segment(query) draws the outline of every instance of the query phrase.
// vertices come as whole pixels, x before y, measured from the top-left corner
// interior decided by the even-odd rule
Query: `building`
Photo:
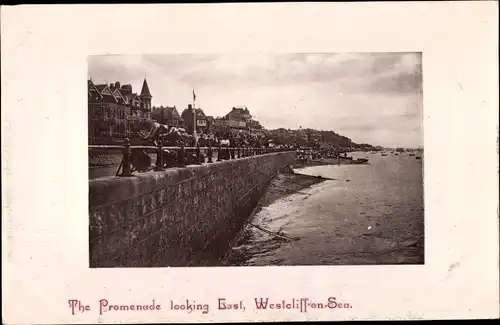
[[[218,128],[229,127],[229,119],[226,117],[218,117],[214,119],[214,127]]]
[[[215,120],[213,116],[208,116],[206,117],[207,119],[207,133],[209,133],[213,132],[214,128],[214,124]]]
[[[234,120],[247,121],[251,119],[252,117],[247,107],[233,107],[232,110],[225,116],[230,120]]]
[[[251,119],[246,121],[246,125],[249,129],[254,130],[262,130],[263,128],[261,124],[257,121],[253,119]]]
[[[88,82],[88,127],[89,143],[107,143],[122,139],[143,128],[148,126],[151,121],[151,106],[152,96],[147,82],[144,78],[141,94],[133,93],[131,85],[121,85],[118,81],[113,84],[96,84],[90,79]]]
[[[153,107],[151,115],[152,119],[158,122],[158,123],[167,125],[170,127],[184,127],[184,119],[180,115],[177,110],[175,106],[171,107],[167,106],[168,107],[159,106],[161,107]]]
[[[125,103],[123,98],[115,96],[108,85],[95,85],[92,80],[88,80],[88,131],[89,139],[91,143],[95,140],[98,142],[106,142],[106,139],[119,138],[125,138],[128,132],[128,127],[127,118],[130,113],[129,107]]]
[[[238,132],[243,131],[249,131],[250,133],[261,134],[264,129],[258,121],[253,119],[247,107],[233,107],[229,113],[222,117],[218,117],[214,119],[213,124],[214,129],[219,131],[226,130],[226,131],[231,129]]]
[[[252,118],[252,117],[249,111],[246,107],[233,107],[232,109],[225,117],[228,121],[228,126],[233,129],[248,129],[247,121],[248,123]]]
[[[190,103],[187,108],[182,112],[181,116],[184,121],[184,125],[188,133],[192,134],[194,129],[196,129],[196,133],[200,134],[203,133],[208,133],[209,129],[209,120],[201,108],[197,108],[193,109],[192,105]],[[196,119],[196,126],[193,126]],[[195,118],[194,114],[196,114],[196,118]]]
[[[230,129],[229,124],[229,120],[225,117],[216,117],[213,122],[212,128],[212,132],[216,132],[214,133],[221,132],[229,132]]]

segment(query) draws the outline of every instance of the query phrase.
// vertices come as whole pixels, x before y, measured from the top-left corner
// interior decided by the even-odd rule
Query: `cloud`
[[[300,125],[320,129],[331,129],[356,141],[365,141],[369,139],[375,144],[387,145],[415,146],[422,145],[422,66],[420,53],[306,53],[280,54],[258,53],[227,53],[220,55],[190,55],[97,56],[89,58],[89,75],[97,82],[111,82],[132,83],[135,91],[139,91],[146,72],[149,85],[152,92],[154,105],[175,105],[182,110],[192,99],[192,90],[196,88],[197,102],[209,115],[224,116],[234,105],[247,105],[265,126],[271,128],[296,128]]]

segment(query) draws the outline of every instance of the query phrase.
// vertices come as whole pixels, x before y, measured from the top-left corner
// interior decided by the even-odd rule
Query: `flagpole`
[[[195,146],[197,143],[197,130],[196,132],[197,124],[196,111],[195,100],[196,102],[196,97],[195,92],[193,87],[193,124],[194,122],[193,129],[193,136],[195,140]]]

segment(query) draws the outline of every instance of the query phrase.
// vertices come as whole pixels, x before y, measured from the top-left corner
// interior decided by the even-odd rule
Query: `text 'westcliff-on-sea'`
[[[79,300],[73,299],[68,301],[68,305],[72,315],[82,314],[96,309],[100,315],[117,312],[153,312],[178,311],[190,313],[197,312],[204,314],[208,314],[212,308],[218,311],[247,311],[247,305],[244,300],[221,298],[217,298],[216,302],[201,302],[189,299],[175,300],[171,300],[166,304],[153,300],[147,303],[131,304],[115,303],[111,302],[107,299],[102,299],[98,301],[96,308],[90,304],[86,304]],[[249,309],[260,310],[297,310],[301,312],[307,312],[311,309],[347,309],[352,308],[351,304],[347,302],[340,302],[334,297],[329,297],[323,301],[319,300],[313,300],[309,298],[297,298],[277,300],[266,297],[253,298],[249,305]]]

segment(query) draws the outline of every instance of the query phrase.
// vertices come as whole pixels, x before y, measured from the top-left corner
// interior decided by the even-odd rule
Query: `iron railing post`
[[[158,141],[157,155],[156,162],[155,171],[162,171],[164,170],[163,165],[163,154],[162,141],[160,138]]]
[[[213,155],[212,147],[211,144],[209,144],[207,156],[208,156],[208,163],[213,163],[212,157]]]
[[[180,150],[179,153],[179,165],[182,167],[184,167],[186,162],[185,161],[185,155],[184,148],[184,144],[181,144]]]
[[[197,143],[196,150],[196,164],[201,165],[202,163],[201,159],[202,159],[200,147],[199,143]]]
[[[126,177],[132,176],[130,162],[131,151],[130,144],[130,139],[126,138],[124,141],[123,156],[123,171],[121,175],[119,176]]]
[[[217,162],[219,162],[223,159],[221,157],[222,149],[222,145],[220,144],[218,145],[217,154]]]

